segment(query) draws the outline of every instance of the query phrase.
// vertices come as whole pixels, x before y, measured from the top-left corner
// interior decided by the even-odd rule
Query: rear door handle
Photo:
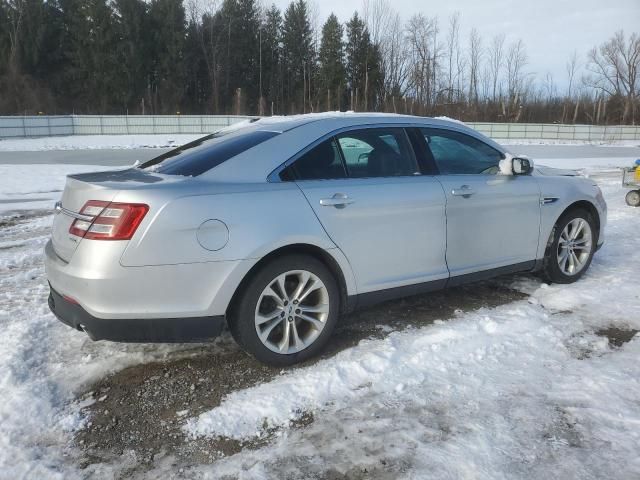
[[[468,185],[463,185],[458,188],[452,190],[452,195],[455,196],[462,196],[466,198],[470,197],[471,195],[475,194],[475,191]]]
[[[332,206],[336,208],[344,208],[348,205],[354,203],[355,201],[343,193],[336,193],[330,198],[324,198],[320,200],[320,206]]]

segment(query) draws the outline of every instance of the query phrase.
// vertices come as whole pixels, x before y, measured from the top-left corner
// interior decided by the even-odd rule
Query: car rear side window
[[[414,175],[420,173],[410,144],[403,128],[370,128],[368,129],[354,130],[338,135],[337,139],[344,157],[348,176],[352,178],[387,177]]]
[[[285,177],[281,176],[284,180],[292,171],[293,178],[299,180],[339,179],[347,177],[342,161],[340,152],[334,139],[329,139],[317,145],[297,159],[290,169],[285,170]]]
[[[202,138],[173,150],[142,164],[139,168],[170,175],[197,176],[217,166],[235,156],[277,135],[277,132],[257,130],[244,131],[220,132]]]
[[[425,128],[421,129],[429,150],[441,174],[497,174],[499,170],[499,161],[504,157],[501,153],[480,140],[468,135],[450,130]]]

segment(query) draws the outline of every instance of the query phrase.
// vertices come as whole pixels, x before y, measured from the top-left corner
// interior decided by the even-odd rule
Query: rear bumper
[[[158,342],[175,343],[203,341],[219,336],[224,326],[225,316],[173,318],[113,319],[102,319],[94,317],[80,306],[67,300],[51,287],[48,301],[49,307],[56,317],[63,323],[75,329],[86,332],[92,340],[106,340],[122,342]]]
[[[83,309],[92,316],[102,320],[129,319],[182,318],[224,316],[235,290],[256,260],[242,260],[135,267],[123,267],[118,261],[127,242],[104,242],[88,240],[81,242],[70,261],[66,262],[57,255],[51,241],[46,244],[44,261],[48,281],[53,289],[59,293],[77,299]]]

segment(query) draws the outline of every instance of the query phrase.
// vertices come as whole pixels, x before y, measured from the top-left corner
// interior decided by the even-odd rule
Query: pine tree
[[[7,71],[10,46],[9,29],[9,6],[7,2],[0,2],[0,76],[4,75]]]
[[[336,16],[332,13],[328,18],[322,29],[322,38],[319,53],[319,61],[320,67],[319,71],[320,93],[327,95],[326,104],[327,110],[340,109],[343,90],[346,82],[345,77],[343,34],[343,28]]]
[[[285,76],[285,93],[286,111],[293,113],[308,111],[309,87],[309,77],[313,70],[313,63],[315,55],[312,38],[313,34],[309,18],[308,7],[305,0],[298,0],[291,3],[285,12],[282,33],[284,70]]]
[[[210,81],[207,60],[202,44],[203,26],[194,20],[191,20],[187,27],[185,42],[185,100],[186,110],[196,114],[217,113],[212,104],[212,85]]]
[[[222,69],[224,93],[222,97],[223,104],[230,113],[249,113],[249,111],[257,111],[257,104],[259,76],[259,28],[260,24],[257,4],[255,0],[225,0],[220,10],[217,14],[217,23],[222,30],[220,33],[224,41],[217,43],[224,50],[217,56],[224,59],[221,65]]]
[[[280,112],[283,91],[282,64],[281,60],[282,52],[281,40],[282,18],[280,11],[274,4],[266,12],[261,28],[262,76],[262,92],[265,99],[265,114]]]
[[[117,48],[118,38],[112,11],[106,0],[61,0],[65,33],[62,41],[65,60],[68,64],[65,69],[65,91],[69,99],[73,99],[71,106],[74,111],[85,112],[97,111],[109,114],[117,91],[124,87],[118,68]]]
[[[0,89],[4,94],[0,100],[0,107],[16,113],[27,111],[35,112],[55,109],[55,104],[51,90],[55,83],[54,78],[59,70],[62,53],[59,45],[63,27],[60,18],[60,12],[56,1],[24,0],[20,2],[1,2],[0,7]]]
[[[379,95],[381,88],[381,55],[378,47],[371,42],[369,33],[364,22],[356,12],[347,24],[347,42],[345,48],[347,60],[346,74],[349,87],[350,98],[349,102],[352,109],[374,110],[379,103]]]
[[[148,5],[142,0],[113,0],[115,28],[118,36],[117,50],[118,62],[118,69],[120,73],[122,89],[116,92],[115,101],[129,111],[142,113],[144,102],[145,91],[148,81],[151,66],[149,51],[151,47],[149,40],[149,34]]]
[[[152,63],[148,94],[154,109],[154,113],[175,113],[180,110],[180,105],[183,97],[185,73],[184,66],[184,48],[186,28],[185,12],[182,0],[152,0],[149,9],[149,22],[151,46],[150,51]]]

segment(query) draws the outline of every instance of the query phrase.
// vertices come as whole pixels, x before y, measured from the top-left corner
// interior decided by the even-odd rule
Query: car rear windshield
[[[170,175],[197,176],[219,165],[229,159],[277,135],[277,132],[254,130],[244,131],[218,132],[204,137],[168,152],[142,164],[139,168]]]

